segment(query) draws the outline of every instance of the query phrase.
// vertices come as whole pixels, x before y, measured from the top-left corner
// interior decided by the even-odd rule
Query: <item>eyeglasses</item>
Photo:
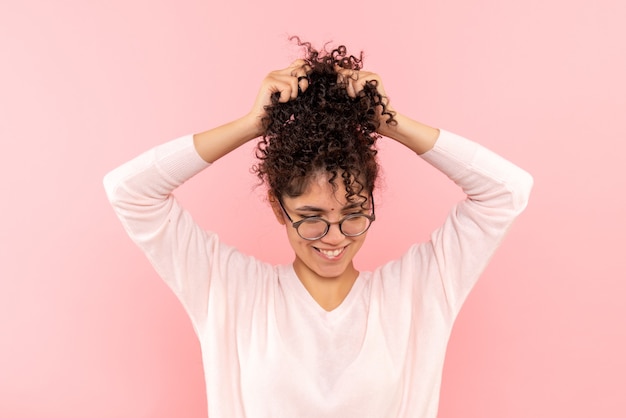
[[[338,224],[340,231],[344,236],[351,237],[356,237],[365,233],[369,228],[375,219],[374,204],[373,196],[371,194],[372,210],[371,215],[360,213],[351,214],[336,222],[330,222],[325,219],[318,216],[304,218],[296,222],[294,222],[287,212],[282,202],[282,198],[277,199],[281,208],[301,238],[311,241],[317,240],[323,238],[328,232],[332,224]]]

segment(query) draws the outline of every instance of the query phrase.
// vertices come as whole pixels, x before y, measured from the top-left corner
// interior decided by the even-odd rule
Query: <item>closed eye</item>
[[[323,220],[323,218],[321,216],[317,215],[310,215],[298,214],[299,217],[303,219],[310,220],[316,220],[318,219]]]

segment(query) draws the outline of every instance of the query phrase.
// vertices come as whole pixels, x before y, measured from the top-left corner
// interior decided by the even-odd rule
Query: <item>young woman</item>
[[[361,70],[361,58],[349,55],[344,47],[318,52],[305,43],[307,56],[284,69],[270,73],[263,82],[252,110],[240,119],[202,133],[182,137],[153,149],[109,173],[104,180],[108,196],[129,235],[145,252],[152,264],[186,307],[200,341],[205,371],[209,416],[213,418],[256,417],[435,418],[445,351],[453,322],[464,300],[515,218],[525,208],[532,182],[529,174],[486,149],[462,137],[424,125],[391,109],[379,75]],[[269,200],[276,218],[283,227],[294,252],[293,264],[275,266],[256,260],[219,241],[215,234],[201,229],[171,195],[178,186],[232,150],[259,136],[257,174],[267,184]],[[391,261],[370,272],[359,272],[352,263],[376,217],[373,193],[378,170],[375,142],[381,135],[397,141],[445,174],[463,189],[468,198],[457,204],[429,242],[414,244],[400,260]]]

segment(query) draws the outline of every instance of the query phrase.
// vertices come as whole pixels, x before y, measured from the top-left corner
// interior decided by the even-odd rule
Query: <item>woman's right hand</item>
[[[298,96],[299,92],[304,92],[308,87],[308,79],[306,78],[311,69],[309,65],[303,59],[298,59],[283,69],[270,72],[263,81],[252,108],[247,117],[251,118],[257,129],[260,136],[262,133],[262,127],[261,120],[266,115],[265,107],[271,104],[272,96],[278,94],[278,101],[284,103],[294,99]]]
[[[279,102],[286,102],[296,98],[299,91],[305,91],[308,87],[307,73],[311,70],[304,60],[297,60],[285,69],[273,71],[266,76],[262,83],[253,106],[249,113],[243,117],[218,127],[194,135],[194,144],[199,155],[207,162],[213,162],[245,143],[263,134],[262,120],[266,113],[265,107],[271,104],[273,94],[279,94]]]

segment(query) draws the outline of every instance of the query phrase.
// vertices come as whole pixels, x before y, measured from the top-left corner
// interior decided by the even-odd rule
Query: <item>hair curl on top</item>
[[[305,91],[299,93],[297,98],[284,103],[278,102],[279,94],[273,95],[271,104],[265,107],[266,115],[262,121],[264,133],[257,146],[256,156],[261,161],[252,168],[262,183],[266,183],[273,194],[279,198],[283,196],[296,197],[304,193],[312,177],[320,172],[329,174],[329,182],[336,190],[338,175],[342,179],[348,200],[361,199],[365,202],[373,190],[378,173],[375,144],[380,135],[376,132],[380,123],[378,115],[381,110],[387,124],[395,124],[394,115],[387,107],[384,98],[378,91],[376,81],[369,81],[355,98],[349,97],[345,83],[339,81],[335,65],[345,69],[358,70],[362,68],[362,52],[358,57],[348,54],[346,47],[342,45],[329,51],[325,49],[318,51],[309,43],[293,37],[306,53],[304,60],[311,68],[308,74],[309,84]]]

